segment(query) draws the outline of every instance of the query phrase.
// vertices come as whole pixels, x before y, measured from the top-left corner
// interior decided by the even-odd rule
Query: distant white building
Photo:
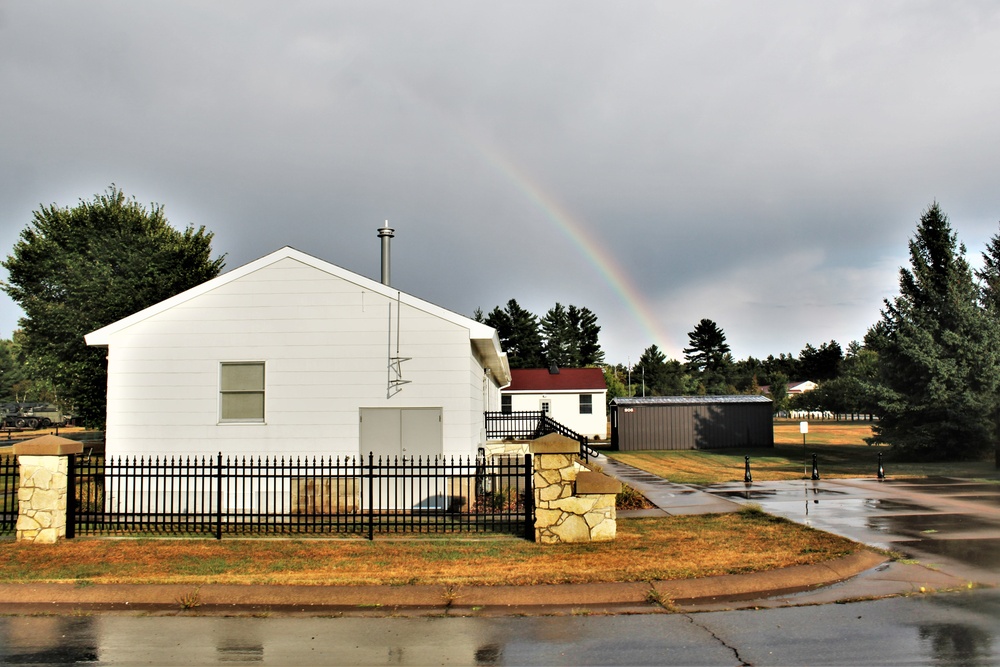
[[[802,394],[813,390],[820,386],[816,383],[808,380],[806,381],[787,382],[786,389],[788,395]],[[770,385],[760,387],[761,394],[770,394]]]
[[[581,435],[591,438],[606,439],[608,435],[606,394],[608,389],[601,368],[554,368],[548,369],[511,369],[511,385],[502,390],[502,412],[543,411],[556,421]]]
[[[492,328],[299,251],[286,247],[87,335],[86,343],[108,349],[107,451],[109,455],[175,455],[224,453],[242,455],[356,455],[370,451],[386,455],[474,454],[486,440],[483,412],[500,410],[500,388],[511,382],[508,361]],[[603,410],[603,399],[593,402]]]

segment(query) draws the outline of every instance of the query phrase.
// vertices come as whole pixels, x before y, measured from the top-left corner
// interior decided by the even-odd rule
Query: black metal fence
[[[20,474],[16,456],[12,455],[0,455],[0,534],[11,534],[15,532],[18,512],[18,493]]]
[[[503,439],[507,438],[528,440],[538,438],[553,432],[562,434],[579,442],[581,447],[580,457],[587,462],[591,456],[596,456],[597,452],[590,447],[588,438],[579,434],[553,419],[543,411],[517,411],[513,412],[485,412],[484,417],[488,439]]]
[[[73,466],[70,517],[67,535],[209,535],[220,539],[224,536],[358,534],[374,540],[375,534],[400,533],[498,532],[535,537],[531,457],[497,458],[472,457],[314,458],[304,459],[229,457],[217,456],[178,458],[113,458],[77,456]]]

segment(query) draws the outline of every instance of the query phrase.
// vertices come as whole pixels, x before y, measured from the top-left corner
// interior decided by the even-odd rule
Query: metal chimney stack
[[[381,240],[381,283],[390,287],[390,241],[394,234],[394,229],[388,227],[388,221],[386,220],[386,226],[378,230],[378,236]]]

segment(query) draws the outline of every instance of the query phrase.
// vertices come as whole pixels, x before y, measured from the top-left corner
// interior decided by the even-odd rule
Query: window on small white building
[[[508,395],[501,395],[501,413],[506,414],[512,414],[512,396]]]
[[[593,396],[588,394],[581,394],[579,397],[579,410],[580,414],[593,414]]]
[[[546,415],[551,415],[551,404],[548,399],[544,399],[540,401],[540,407],[541,411]]]
[[[222,362],[220,369],[220,422],[264,422],[265,373],[265,362]]]

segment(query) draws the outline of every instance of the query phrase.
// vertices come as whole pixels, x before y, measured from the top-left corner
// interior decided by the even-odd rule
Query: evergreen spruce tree
[[[572,364],[576,367],[591,367],[603,364],[604,360],[604,354],[600,346],[598,338],[601,328],[597,321],[597,316],[586,307],[578,308],[571,304],[567,309],[567,316],[573,332],[574,359]]]
[[[980,282],[980,298],[982,306],[989,312],[994,319],[1000,319],[1000,233],[992,237],[985,252],[982,253],[983,263],[983,268],[975,273]]]
[[[808,343],[799,355],[799,371],[802,376],[790,380],[820,382],[838,377],[843,359],[842,348],[834,339],[827,343],[823,343],[817,348]]]
[[[664,353],[654,344],[644,350],[637,363],[632,370],[632,383],[635,396],[650,396],[661,395],[661,386],[666,379],[668,362]]]
[[[683,350],[690,371],[700,385],[698,394],[723,394],[735,391],[728,379],[734,364],[724,331],[711,319],[702,319],[688,335],[690,347]]]
[[[510,368],[536,368],[544,365],[543,346],[539,330],[539,324],[537,316],[520,306],[515,299],[510,299],[503,310],[498,305],[487,315],[484,321],[487,325],[496,329],[502,346],[508,357]]]
[[[714,370],[720,368],[724,362],[725,357],[730,351],[724,332],[715,322],[709,319],[702,319],[688,335],[690,347],[683,350],[690,369],[700,372],[707,370]]]
[[[994,325],[1000,326],[1000,233],[992,237],[983,256],[983,268],[975,273],[980,281],[980,301]],[[994,437],[995,457],[996,468],[1000,469],[1000,432],[997,432]],[[1000,407],[999,405],[995,421],[998,431],[1000,431]]]
[[[575,331],[566,308],[557,302],[540,320],[541,333],[544,339],[544,352],[546,366],[574,367],[578,365],[577,361]]]
[[[677,360],[667,359],[664,353],[654,344],[643,351],[636,365],[632,369],[631,380],[635,396],[669,396],[684,395],[690,393],[689,388],[690,379],[685,372],[683,364]]]
[[[900,269],[900,294],[886,301],[878,331],[882,339],[878,356],[879,376],[876,398],[880,415],[871,443],[888,443],[902,454],[918,459],[973,459],[992,449],[997,392],[1000,381],[1000,340],[997,323],[980,305],[978,291],[969,265],[945,214],[935,201],[923,214],[909,246],[911,267]]]

